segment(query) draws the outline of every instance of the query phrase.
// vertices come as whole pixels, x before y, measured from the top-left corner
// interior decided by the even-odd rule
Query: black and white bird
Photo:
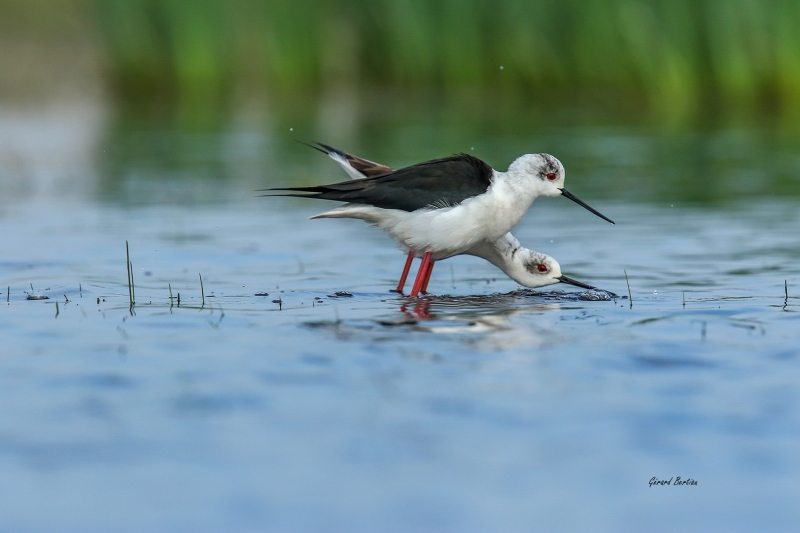
[[[522,247],[509,231],[517,223],[538,196],[565,196],[613,224],[611,220],[589,206],[563,188],[565,172],[559,160],[548,154],[527,154],[514,161],[507,172],[498,172],[476,157],[466,154],[425,162],[396,170],[346,153],[318,142],[315,148],[337,161],[352,179],[329,185],[295,188],[274,188],[269,191],[293,191],[280,195],[346,201],[344,205],[310,218],[358,218],[382,228],[409,255],[396,292],[402,292],[413,258],[421,256],[422,262],[411,293],[412,298],[426,292],[434,261],[462,254],[474,255],[490,261],[519,283],[532,288],[563,282],[586,288],[595,288],[563,276],[555,259]]]

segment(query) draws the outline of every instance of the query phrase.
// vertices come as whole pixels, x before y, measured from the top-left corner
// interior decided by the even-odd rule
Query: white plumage
[[[427,208],[410,212],[397,209],[385,209],[363,204],[347,204],[314,216],[310,218],[354,218],[364,220],[381,228],[406,252],[413,251],[418,257],[427,252],[431,252],[434,261],[465,253],[471,248],[485,241],[496,241],[516,225],[538,196],[561,196],[564,179],[563,165],[555,158],[546,154],[528,154],[517,159],[505,173],[494,171],[492,183],[485,193],[465,200],[458,205],[444,208]],[[338,155],[332,157],[351,177],[364,178],[346,159]],[[547,174],[555,175],[555,179],[548,181]]]
[[[563,276],[558,262],[550,256],[523,247],[508,230],[516,224],[538,196],[557,196],[562,194],[559,185],[563,188],[564,176],[563,165],[554,157],[544,154],[530,154],[518,158],[505,173],[494,171],[492,184],[485,194],[468,199],[456,206],[426,209],[410,212],[394,209],[383,209],[368,205],[349,203],[309,218],[352,218],[364,220],[381,228],[405,251],[420,257],[427,252],[432,252],[432,260],[436,261],[462,254],[479,257],[490,262],[519,284],[533,288],[564,282],[587,288],[592,287]],[[354,167],[344,154],[330,149],[327,154],[341,166],[352,179],[363,179],[367,177]],[[542,170],[555,169],[556,179],[544,181],[535,178]]]

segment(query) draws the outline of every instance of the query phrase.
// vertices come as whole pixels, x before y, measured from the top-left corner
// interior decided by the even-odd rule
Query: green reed
[[[708,105],[735,109],[796,108],[800,99],[800,2],[793,0],[541,0],[271,0],[96,0],[94,4],[108,55],[108,73],[121,95],[128,99],[170,96],[189,109],[225,101],[235,92],[290,95],[318,91],[329,86],[468,89],[538,100],[571,91],[608,90],[622,98],[638,98],[665,115],[688,113]]]

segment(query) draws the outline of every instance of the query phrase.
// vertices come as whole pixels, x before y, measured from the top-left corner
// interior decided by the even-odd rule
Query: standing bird
[[[563,195],[613,224],[611,220],[589,206],[563,188],[565,172],[559,160],[548,154],[527,154],[514,161],[507,172],[498,172],[479,159],[467,154],[460,154],[445,158],[421,163],[397,170],[351,155],[318,142],[319,147],[311,146],[338,162],[353,180],[327,185],[296,188],[273,188],[268,191],[293,191],[279,196],[293,196],[345,201],[349,203],[310,218],[359,218],[380,227],[409,254],[397,290],[402,292],[413,258],[422,255],[422,262],[411,293],[412,298],[425,291],[435,261],[461,254],[470,254],[487,259],[523,285],[537,287],[562,281],[586,288],[594,288],[560,275],[560,268],[553,258],[523,248],[508,231],[517,223],[537,197]],[[524,276],[515,261],[521,265],[523,256],[534,255],[551,260],[535,263],[540,274],[557,272],[559,276],[531,278]]]

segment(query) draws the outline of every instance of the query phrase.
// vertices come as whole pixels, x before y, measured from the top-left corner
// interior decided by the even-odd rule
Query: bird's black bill
[[[594,214],[607,221],[615,225],[615,222],[594,209],[571,193],[566,190],[565,188],[560,189],[563,196],[571,200]]]
[[[568,284],[587,289],[596,289],[596,287],[591,286],[568,277],[563,275],[557,278],[560,282]]]

